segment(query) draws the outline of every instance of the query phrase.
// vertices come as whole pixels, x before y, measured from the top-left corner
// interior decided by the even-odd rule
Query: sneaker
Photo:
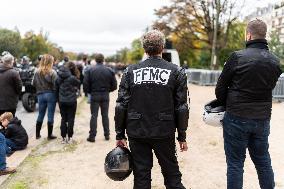
[[[11,174],[16,172],[16,168],[10,167],[6,167],[6,169],[2,170],[0,170],[0,176],[3,175]]]
[[[48,140],[52,140],[58,138],[56,137],[57,136],[51,135],[47,137]]]
[[[106,141],[110,140],[110,136],[108,135],[106,135],[105,138]]]
[[[71,137],[69,138],[68,139],[68,143],[73,144],[75,142],[73,138]]]
[[[66,138],[63,138],[61,143],[64,144],[66,144],[67,141]]]
[[[95,138],[93,137],[89,137],[88,136],[87,141],[91,142],[95,142]]]
[[[16,151],[10,150],[10,152],[5,154],[7,155],[5,156],[9,157]]]
[[[41,135],[37,135],[36,138],[37,140],[41,138]]]

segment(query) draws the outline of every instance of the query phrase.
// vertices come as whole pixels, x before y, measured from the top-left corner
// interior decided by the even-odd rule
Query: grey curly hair
[[[161,31],[157,30],[152,30],[147,32],[142,36],[141,40],[142,44],[142,45],[146,53],[150,56],[154,56],[160,54],[163,50],[165,42],[165,37],[163,33]]]
[[[2,58],[1,56],[1,61],[0,62],[6,66],[9,67],[13,67],[14,59],[14,57],[9,53],[7,54],[5,54]]]

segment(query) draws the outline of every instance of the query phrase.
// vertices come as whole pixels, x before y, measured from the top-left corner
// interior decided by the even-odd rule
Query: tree
[[[140,61],[143,57],[144,52],[140,39],[136,39],[132,41],[131,48],[129,52],[128,50],[127,57],[127,61],[130,63],[136,63]]]
[[[42,31],[38,34],[36,34],[32,31],[28,31],[24,36],[23,41],[24,48],[23,53],[22,55],[26,55],[31,58],[31,60],[35,61],[39,55],[43,54],[48,53],[49,47],[47,43],[47,35],[44,35]]]
[[[232,25],[236,20],[238,16],[241,9],[241,6],[238,5],[243,3],[237,0],[172,0],[172,4],[168,6],[165,6],[155,11],[157,16],[158,16],[158,20],[154,23],[153,27],[160,29],[170,36],[170,38],[173,33],[178,38],[183,40],[179,40],[179,46],[183,46],[183,49],[206,50],[210,53],[212,48],[213,44],[214,31],[216,26],[216,14],[219,19],[217,19],[217,39],[216,43],[217,61],[218,59],[218,54],[219,50],[224,48],[227,45],[229,33]],[[218,64],[213,67],[217,68]]]
[[[49,42],[47,43],[48,49],[48,54],[52,55],[55,59],[60,61],[61,60],[63,59],[65,54],[62,48],[63,47],[58,47],[58,45],[54,43]],[[70,60],[73,60],[70,58],[69,56]]]
[[[70,60],[77,60],[77,54],[73,52],[64,52],[64,56],[68,56]]]
[[[18,57],[19,57],[21,52],[22,46],[23,45],[22,42],[20,33],[18,31],[14,31],[6,29],[0,29],[0,53],[4,52],[2,51],[7,51],[11,53],[13,56]]]
[[[272,52],[277,56],[280,58],[282,64],[284,64],[284,43],[281,43],[279,35],[279,32],[275,31],[271,32],[270,36],[269,47]]]
[[[130,49],[126,47],[121,49],[116,52],[116,54],[108,57],[106,59],[107,62],[114,62],[118,63],[118,62],[127,64],[131,64],[139,62],[141,60],[142,60],[144,54],[144,50],[141,43],[140,39],[134,39],[131,44],[131,48]]]
[[[222,49],[219,50],[219,55],[218,53],[219,58],[220,66],[224,66],[223,65],[228,58],[230,54],[234,51],[242,49],[245,47],[245,35],[246,23],[242,22],[237,22],[233,23],[230,29],[230,32],[229,32],[226,46]]]

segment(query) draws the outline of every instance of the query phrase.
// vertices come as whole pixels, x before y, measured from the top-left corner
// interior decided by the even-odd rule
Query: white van
[[[162,54],[162,58],[167,61],[172,63],[178,66],[180,66],[180,62],[179,55],[177,51],[178,50],[172,49],[164,49]],[[142,61],[143,60],[147,59],[147,55],[145,53],[143,57]]]

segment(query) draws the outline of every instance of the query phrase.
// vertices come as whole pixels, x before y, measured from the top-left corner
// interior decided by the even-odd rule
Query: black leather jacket
[[[215,92],[217,99],[222,103],[226,104],[226,111],[232,114],[243,118],[254,119],[267,119],[271,117],[272,99],[272,91],[275,86],[278,79],[282,72],[280,68],[279,60],[276,56],[269,52],[267,41],[263,39],[258,39],[247,42],[246,46],[247,48],[239,51],[233,52],[226,63],[217,84]]]
[[[114,72],[112,69],[107,67],[101,63],[96,63],[98,64],[94,66],[90,66],[86,71],[84,77],[83,88],[84,86],[84,91],[91,94],[93,99],[96,95],[100,94],[104,94],[108,95],[108,93],[113,91],[117,89],[117,83]]]
[[[189,110],[187,102],[187,95],[188,91],[187,86],[187,78],[184,70],[173,64],[166,61],[159,57],[151,57],[140,63],[130,66],[125,70],[119,87],[117,103],[115,110],[115,126],[117,135],[115,139],[120,140],[125,138],[125,129],[129,138],[161,138],[174,137],[177,128],[178,134],[178,141],[186,141],[186,132],[188,125]]]

